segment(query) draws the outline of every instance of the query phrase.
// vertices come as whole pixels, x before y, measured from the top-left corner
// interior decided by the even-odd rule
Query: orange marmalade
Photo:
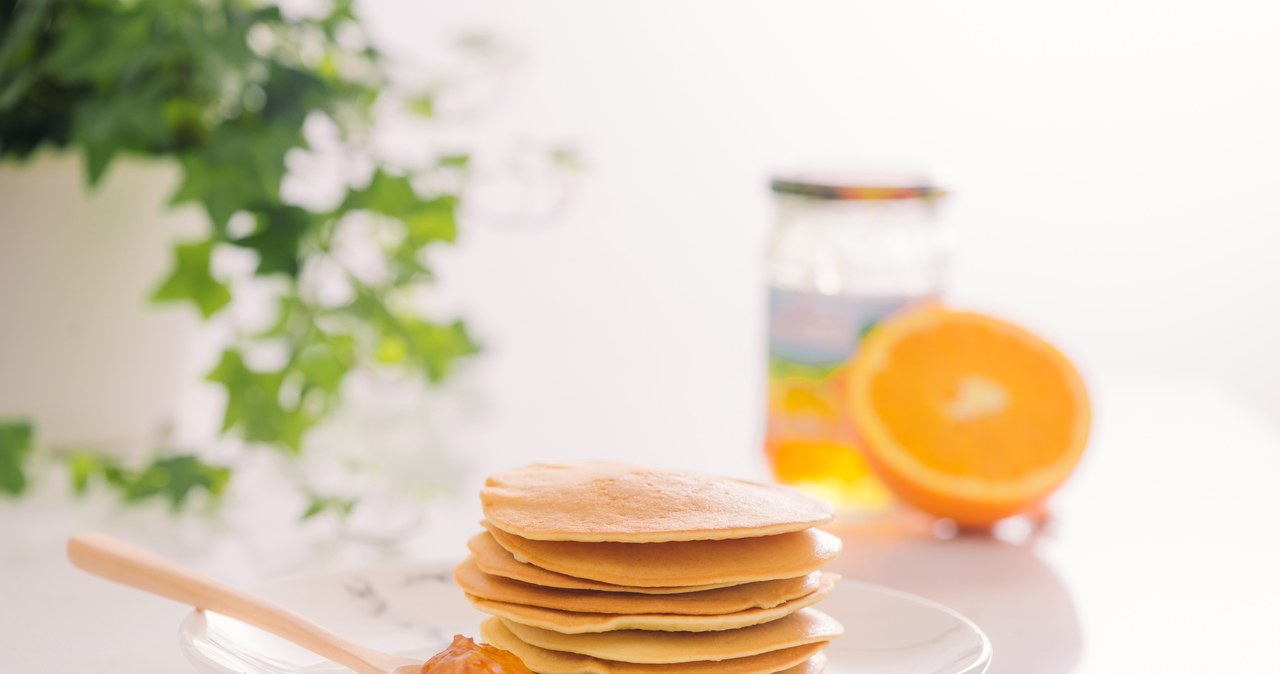
[[[470,638],[456,634],[451,644],[444,650],[434,656],[423,665],[422,674],[534,674],[514,654],[487,644],[477,644]]]

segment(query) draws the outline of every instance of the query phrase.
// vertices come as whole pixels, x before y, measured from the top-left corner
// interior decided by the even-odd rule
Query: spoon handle
[[[351,642],[279,606],[186,568],[147,551],[106,535],[95,533],[80,533],[68,539],[67,552],[71,564],[86,572],[146,592],[227,616],[259,628],[362,674],[383,674],[398,666],[413,663],[411,659],[375,651]]]

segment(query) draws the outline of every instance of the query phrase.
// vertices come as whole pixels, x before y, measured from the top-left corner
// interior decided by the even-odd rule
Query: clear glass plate
[[[378,649],[426,658],[443,648],[455,633],[476,636],[483,615],[472,608],[452,579],[452,566],[415,564],[377,567],[363,570],[305,576],[278,581],[261,588],[261,594],[359,643]],[[950,609],[905,593],[846,579],[818,607],[843,623],[847,632],[828,647],[828,674],[982,674],[992,659],[989,639],[970,621]],[[179,636],[183,652],[199,671],[211,674],[343,674],[349,671],[271,635],[218,614],[195,611],[182,622]]]

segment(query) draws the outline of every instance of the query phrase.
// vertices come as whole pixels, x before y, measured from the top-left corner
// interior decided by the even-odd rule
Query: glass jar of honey
[[[801,174],[775,178],[771,185],[777,199],[777,219],[768,250],[768,374],[765,452],[776,479],[820,495],[847,510],[875,510],[893,503],[890,494],[868,468],[858,448],[841,389],[842,370],[856,355],[859,341],[878,321],[912,304],[941,298],[948,248],[935,214],[942,191],[925,179],[910,175],[832,174]]]

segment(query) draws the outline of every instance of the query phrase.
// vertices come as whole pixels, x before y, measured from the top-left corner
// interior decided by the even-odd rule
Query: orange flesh
[[[487,644],[477,644],[470,638],[456,634],[451,644],[444,650],[434,656],[423,665],[421,674],[534,674],[514,654]]]
[[[1031,333],[993,318],[936,308],[913,312],[884,324],[870,335],[855,361],[849,378],[851,404],[855,425],[865,444],[870,462],[903,499],[928,511],[968,525],[984,526],[1035,505],[1067,478],[1083,450],[1089,422],[1088,398],[1079,376],[1063,356]]]
[[[1023,348],[1008,336],[965,325],[951,325],[908,337],[895,348],[894,367],[872,380],[871,404],[899,445],[921,462],[951,475],[981,475],[992,480],[1016,479],[1042,466],[1045,450],[1058,446],[1070,435],[1076,409],[1067,386],[1045,355]],[[988,380],[1005,391],[1008,400],[1003,411],[956,422],[946,413],[947,403],[956,399],[960,381],[975,376]]]

